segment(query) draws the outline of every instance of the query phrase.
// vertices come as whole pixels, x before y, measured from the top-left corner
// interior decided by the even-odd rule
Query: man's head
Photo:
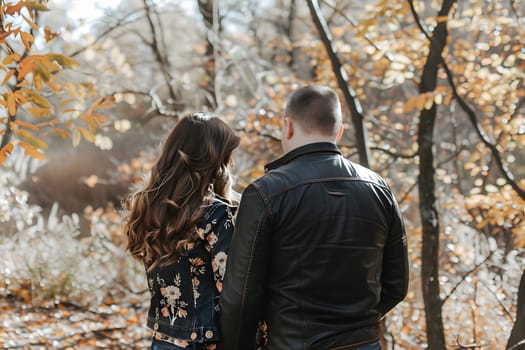
[[[341,137],[343,129],[342,122],[341,108],[337,93],[329,87],[320,85],[313,85],[303,87],[295,91],[288,101],[285,110],[283,121],[283,125],[282,146],[285,153],[303,145],[316,142],[338,142]]]

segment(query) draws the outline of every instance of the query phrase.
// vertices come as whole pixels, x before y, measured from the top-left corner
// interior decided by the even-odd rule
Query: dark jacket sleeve
[[[392,198],[393,203],[392,212],[392,220],[387,241],[384,248],[382,273],[381,280],[382,287],[380,307],[382,315],[384,315],[405,298],[408,289],[409,275],[408,260],[407,241],[405,229],[398,205],[395,199]]]
[[[221,325],[223,336],[223,348],[230,350],[246,350],[255,348],[255,336],[257,328],[257,322],[263,318],[265,286],[266,276],[270,259],[269,254],[269,247],[268,216],[265,204],[254,185],[250,185],[243,193],[236,220],[236,226],[230,248],[220,302],[221,308]]]

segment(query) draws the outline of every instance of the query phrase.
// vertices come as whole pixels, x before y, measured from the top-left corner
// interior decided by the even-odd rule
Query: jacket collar
[[[288,163],[297,158],[308,154],[317,153],[333,153],[342,154],[338,147],[333,143],[327,142],[319,142],[305,145],[294,149],[289,152],[280,158],[272,162],[268,163],[265,167],[265,172],[278,168]]]

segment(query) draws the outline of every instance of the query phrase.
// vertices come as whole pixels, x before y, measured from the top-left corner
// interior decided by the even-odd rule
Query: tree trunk
[[[525,350],[525,270],[523,271],[518,290],[516,320],[511,331],[511,333],[507,343],[506,350]]]
[[[434,103],[431,108],[421,110],[418,134],[419,158],[419,177],[418,181],[419,193],[419,203],[423,237],[422,252],[422,266],[421,277],[425,311],[428,349],[439,350],[446,350],[442,313],[442,301],[440,297],[439,274],[439,234],[440,230],[438,212],[436,207],[435,186],[434,177],[435,173],[433,148],[434,144],[433,137],[437,107]],[[418,92],[422,93],[434,91],[437,85],[437,76],[442,53],[446,44],[448,32],[446,21],[440,21],[437,26],[431,39],[429,54],[425,63]],[[455,0],[444,0],[438,16],[442,18],[447,16]]]
[[[216,74],[215,70],[216,66],[215,57],[215,46],[212,38],[217,39],[217,35],[220,31],[220,23],[216,23],[218,20],[216,4],[215,0],[198,0],[199,11],[203,17],[204,23],[207,29],[206,44],[206,50],[205,55],[206,59],[204,66],[206,77],[205,83],[203,87],[206,92],[207,97],[206,100],[206,105],[213,111],[217,106],[217,102],[215,88],[215,78]]]
[[[360,164],[370,168],[371,160],[370,149],[368,143],[367,131],[364,122],[363,110],[355,92],[349,84],[347,74],[342,65],[335,51],[333,44],[332,36],[321,11],[317,0],[307,0],[309,9],[314,22],[317,28],[322,41],[328,53],[332,66],[333,71],[336,77],[340,89],[343,93],[345,101],[350,111],[355,134]]]

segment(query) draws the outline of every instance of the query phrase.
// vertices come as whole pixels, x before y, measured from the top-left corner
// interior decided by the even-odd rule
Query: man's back
[[[340,345],[334,334],[346,334],[357,343],[375,338],[379,335],[379,320],[382,314],[381,299],[381,283],[383,248],[387,241],[396,208],[389,189],[381,178],[369,170],[349,162],[337,153],[323,151],[303,155],[270,172],[254,184],[267,199],[269,209],[273,214],[270,218],[272,229],[272,244],[270,269],[268,277],[268,319],[271,334],[269,348],[284,349],[304,348],[302,343],[306,341],[311,349],[326,349]],[[398,232],[398,240],[402,237],[403,232]],[[332,144],[325,149],[334,148]]]
[[[327,349],[358,345],[379,340],[379,318],[404,297],[406,290],[405,276],[407,267],[402,252],[406,247],[405,236],[395,202],[387,185],[379,176],[369,170],[349,162],[342,157],[335,145],[328,143],[317,143],[300,148],[270,167],[270,171],[253,185],[265,205],[267,226],[262,234],[268,235],[268,269],[266,273],[266,301],[264,318],[268,320],[270,335],[267,349]],[[384,247],[397,250],[389,253],[388,267],[383,266]],[[240,222],[236,230],[245,230]],[[249,213],[243,215],[261,215],[257,212]],[[382,296],[382,286],[387,285]]]

